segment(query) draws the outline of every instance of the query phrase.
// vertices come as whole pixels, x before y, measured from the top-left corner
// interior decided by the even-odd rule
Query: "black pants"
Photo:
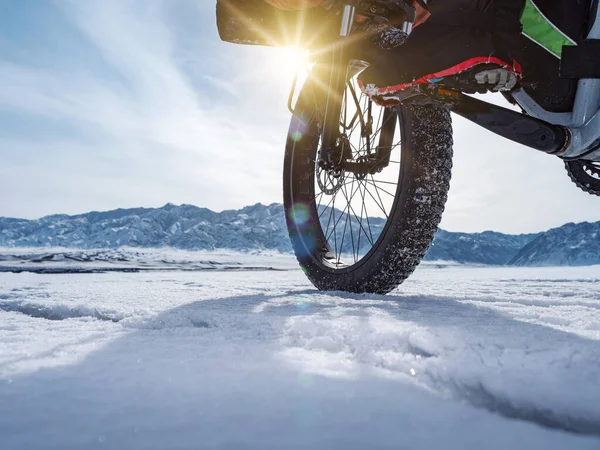
[[[362,84],[372,84],[381,88],[387,87],[400,89],[415,82],[423,82],[430,78],[445,76],[461,72],[481,63],[490,62],[506,67],[516,73],[520,73],[518,57],[520,43],[519,36],[521,31],[519,19],[524,4],[523,0],[433,0],[430,10],[432,15],[429,20],[415,29],[403,45],[395,49],[374,51],[371,65],[360,77]]]

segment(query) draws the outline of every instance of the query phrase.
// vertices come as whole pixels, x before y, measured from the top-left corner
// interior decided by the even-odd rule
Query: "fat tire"
[[[309,85],[303,89],[290,125],[285,154],[284,171],[284,207],[289,234],[298,262],[311,282],[320,290],[386,294],[394,289],[410,276],[421,261],[432,242],[442,217],[450,185],[453,153],[452,123],[449,111],[438,106],[398,106],[402,141],[402,163],[399,182],[393,207],[381,234],[371,250],[365,257],[345,270],[331,269],[323,260],[323,234],[315,206],[303,210],[304,218],[298,221],[298,205],[305,205],[314,190],[316,148],[319,142],[319,125],[317,121],[315,94]]]

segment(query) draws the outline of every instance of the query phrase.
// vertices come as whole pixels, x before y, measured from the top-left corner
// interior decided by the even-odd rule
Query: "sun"
[[[270,64],[275,71],[286,78],[291,78],[297,73],[305,73],[308,69],[308,51],[296,48],[274,48],[270,56],[271,64]]]

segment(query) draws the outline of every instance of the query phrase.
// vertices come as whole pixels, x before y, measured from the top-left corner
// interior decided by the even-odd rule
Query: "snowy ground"
[[[300,271],[170,271],[76,274],[0,273],[0,449],[289,449],[600,449],[600,267],[543,269],[479,268],[430,264],[424,266],[391,297],[319,293],[310,286]],[[253,267],[292,266],[289,260],[265,256],[246,263]]]

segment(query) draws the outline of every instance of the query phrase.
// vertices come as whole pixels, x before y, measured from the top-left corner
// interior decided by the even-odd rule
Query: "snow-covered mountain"
[[[508,262],[513,265],[528,266],[567,265],[574,266],[600,264],[600,222],[592,223],[585,222],[577,224],[570,223],[558,228],[550,230],[540,235],[526,245]]]
[[[437,233],[433,244],[426,255],[425,260],[440,260],[502,265],[507,263],[527,244],[539,236],[539,234],[510,235],[489,231],[481,233],[462,233],[450,232],[440,229]]]
[[[171,247],[190,250],[207,250],[222,248],[235,250],[270,249],[285,252],[291,249],[285,226],[284,214],[281,205],[275,204],[268,206],[259,204],[234,211],[225,211],[220,213],[190,205],[179,206],[168,204],[160,208],[121,209],[105,212],[93,212],[76,216],[58,215],[49,216],[36,220],[0,219],[0,246],[21,247],[57,246],[79,248],[114,248],[123,246],[140,247]]]
[[[258,204],[237,210],[224,211],[219,213],[191,205],[180,205],[168,204],[160,208],[140,208],[88,213],[74,216],[54,215],[35,220],[0,218],[0,247],[61,247],[90,249],[95,248],[142,247],[171,247],[188,250],[204,250],[223,249],[243,251],[254,250],[273,250],[290,253],[291,247],[286,229],[282,204],[262,205]],[[426,256],[426,260],[449,260],[467,263],[531,265],[577,265],[600,264],[600,223],[571,224],[540,234],[509,235],[488,231],[481,233],[456,233],[439,230],[431,248]],[[374,234],[383,226],[381,219],[372,219]]]

